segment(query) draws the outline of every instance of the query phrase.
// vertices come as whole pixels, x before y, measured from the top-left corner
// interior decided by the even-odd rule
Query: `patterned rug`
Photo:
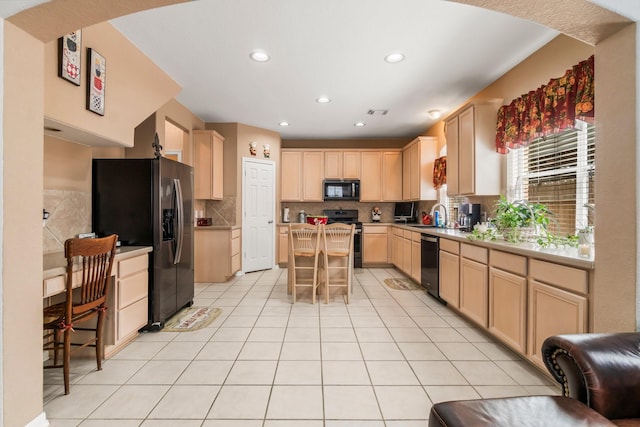
[[[206,307],[201,307],[192,306],[183,309],[166,321],[162,331],[167,332],[183,332],[199,330],[208,326],[222,313],[222,310],[218,308]]]
[[[397,290],[419,290],[423,288],[410,279],[403,278],[388,278],[383,281],[389,288]]]

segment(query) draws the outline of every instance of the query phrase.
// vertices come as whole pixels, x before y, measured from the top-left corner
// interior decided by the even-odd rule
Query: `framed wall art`
[[[67,34],[58,39],[58,76],[78,86],[80,85],[81,73],[81,62],[82,40],[82,35],[81,30],[77,30],[77,31]]]
[[[95,113],[104,116],[105,110],[105,94],[106,72],[106,62],[105,58],[93,49],[89,48],[87,50],[87,87],[86,108]]]

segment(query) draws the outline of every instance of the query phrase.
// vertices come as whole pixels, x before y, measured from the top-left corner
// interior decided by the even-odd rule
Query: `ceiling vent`
[[[389,110],[385,109],[369,109],[367,113],[368,115],[377,116],[381,115],[383,116],[387,114]]]

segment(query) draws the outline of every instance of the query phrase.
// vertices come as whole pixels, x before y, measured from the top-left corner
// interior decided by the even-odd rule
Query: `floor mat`
[[[419,290],[423,288],[410,279],[402,278],[387,278],[383,281],[389,288],[397,290]]]
[[[183,332],[199,330],[211,324],[222,312],[222,310],[218,308],[206,307],[201,307],[192,306],[183,309],[166,321],[162,331],[167,332]]]

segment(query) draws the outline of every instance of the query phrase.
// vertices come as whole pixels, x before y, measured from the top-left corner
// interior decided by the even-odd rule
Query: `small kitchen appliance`
[[[288,207],[284,207],[283,210],[283,215],[282,219],[283,223],[289,223],[290,221],[290,210]]]
[[[459,217],[458,222],[460,227],[458,228],[462,231],[466,231],[470,232],[474,230],[474,225],[481,222],[481,204],[463,203],[465,204],[460,204],[459,211]]]

